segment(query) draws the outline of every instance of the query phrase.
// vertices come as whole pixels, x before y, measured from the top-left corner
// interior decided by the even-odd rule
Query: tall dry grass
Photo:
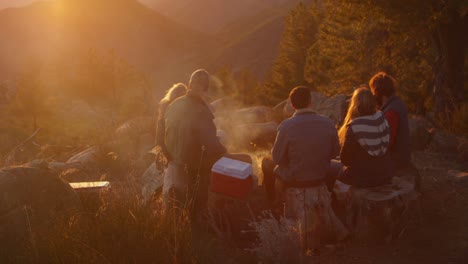
[[[227,263],[245,263],[245,251],[228,247],[221,241],[206,227],[193,224],[190,219],[188,211],[183,209],[174,209],[175,213],[169,214],[164,211],[161,198],[158,194],[145,203],[138,193],[138,187],[128,182],[113,185],[110,190],[83,200],[84,210],[65,220],[47,232],[47,237],[40,240],[40,245],[29,245],[24,254],[12,255],[5,259],[6,263],[14,262],[27,263],[218,263],[223,259],[232,261]]]

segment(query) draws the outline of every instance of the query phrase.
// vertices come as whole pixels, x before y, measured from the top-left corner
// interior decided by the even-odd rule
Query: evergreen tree
[[[38,129],[38,118],[50,113],[47,101],[48,97],[46,87],[41,82],[40,76],[41,72],[41,67],[37,64],[33,62],[21,75],[17,85],[16,96],[12,108],[13,112],[19,115],[31,118],[33,130]]]
[[[385,71],[395,76],[400,82],[399,93],[410,102],[410,106],[413,111],[424,107],[428,103],[420,97],[429,93],[430,66],[428,61],[429,55],[428,45],[420,35],[410,29],[410,25],[402,26],[396,17],[392,17],[385,8],[365,1],[327,1],[323,22],[320,26],[319,39],[309,50],[305,72],[307,80],[317,86],[320,91],[331,94],[336,93],[351,93],[353,87],[367,82],[373,74],[379,71]]]
[[[275,103],[287,98],[289,91],[294,87],[300,85],[308,85],[308,83],[304,78],[304,68],[306,61],[307,50],[316,40],[318,29],[318,19],[316,6],[309,7],[301,2],[289,13],[285,20],[285,27],[280,46],[278,55],[265,82],[263,91],[266,103]]]

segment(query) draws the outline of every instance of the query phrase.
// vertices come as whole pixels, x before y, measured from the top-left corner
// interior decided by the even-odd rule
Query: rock
[[[241,146],[246,146],[252,143],[256,145],[265,146],[271,146],[275,139],[277,131],[278,124],[274,122],[266,122],[268,123],[263,123],[243,124],[235,126],[233,132],[233,141],[236,145]]]
[[[312,110],[333,120],[338,124],[342,122],[346,113],[346,95],[342,94],[338,94],[331,97],[328,97],[318,92],[311,92],[312,102]],[[294,114],[294,110],[289,100],[284,106],[283,111],[284,118],[289,118]]]
[[[219,99],[218,99],[210,103],[214,112],[215,116],[223,116],[230,113],[231,112],[239,106],[239,105],[240,104],[233,99],[228,97],[224,97]]]
[[[152,163],[146,170],[143,175],[142,178],[143,186],[142,191],[142,195],[145,201],[148,201],[156,191],[161,190],[162,190],[163,183],[164,177],[164,172],[158,170],[155,163]]]
[[[430,142],[432,138],[434,128],[428,121],[422,117],[412,117],[408,119],[409,127],[410,132],[411,146],[413,150],[422,150],[426,148]]]
[[[128,121],[119,126],[115,131],[114,135],[114,139],[118,141],[126,140],[130,140],[134,139],[142,134],[151,133],[151,134],[155,132],[156,126],[154,119],[150,117],[138,117],[140,118],[135,118]]]
[[[63,160],[64,157],[68,155],[76,148],[72,146],[47,145],[45,145],[40,148],[41,149],[40,153],[37,154],[37,158],[44,159]]]
[[[40,165],[37,167],[26,166],[4,168],[0,170],[0,240],[8,243],[2,243],[2,249],[0,255],[0,259],[4,260],[8,257],[13,257],[35,255],[36,260],[40,259],[45,260],[53,256],[45,256],[46,252],[50,252],[50,238],[60,235],[60,228],[67,223],[69,218],[77,212],[81,210],[80,200],[69,184],[64,182],[47,168]]]
[[[94,146],[84,150],[70,158],[66,163],[80,164],[80,167],[91,169],[96,169],[106,165],[108,158],[106,155],[108,152],[107,146]]]
[[[270,122],[274,120],[274,112],[272,108],[264,106],[255,106],[236,110],[230,117],[233,124],[246,124],[263,123]]]
[[[70,168],[65,170],[60,173],[60,178],[65,181],[68,182],[89,182],[98,181],[102,180],[103,177],[97,172],[91,172],[78,168]]]

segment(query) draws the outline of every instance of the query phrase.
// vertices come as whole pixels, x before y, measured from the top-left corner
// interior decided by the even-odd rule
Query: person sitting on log
[[[156,138],[155,142],[157,147],[159,147],[161,153],[166,161],[170,160],[169,154],[166,147],[164,140],[165,132],[165,116],[166,110],[170,104],[178,98],[186,94],[187,88],[185,84],[181,83],[175,84],[167,91],[165,96],[159,103],[158,111],[157,115]],[[158,155],[156,155],[156,164],[159,170],[161,167],[161,161],[160,163],[161,157]]]
[[[394,78],[385,72],[379,72],[372,77],[369,82],[369,85],[374,96],[377,102],[377,106],[384,114],[390,128],[390,134],[389,151],[391,159],[396,170],[396,175],[399,176],[407,174],[411,175],[413,178],[416,190],[420,190],[420,178],[419,173],[412,163],[411,160],[411,149],[410,134],[408,120],[408,111],[406,105],[401,98],[395,94],[395,90],[396,82]]]
[[[310,90],[306,87],[295,87],[290,93],[289,97],[295,110],[294,115],[280,124],[274,145],[272,149],[272,158],[265,158],[262,162],[262,167],[267,195],[270,202],[275,200],[275,183],[276,179],[283,183],[284,188],[286,217],[296,219],[301,227],[301,234],[306,234],[303,238],[305,251],[311,250],[315,252],[326,243],[327,239],[338,241],[345,238],[348,233],[346,229],[334,213],[331,206],[331,194],[327,186],[327,175],[330,169],[331,160],[337,156],[339,148],[337,132],[331,119],[317,114],[310,109],[312,104]]]
[[[339,131],[340,144],[342,145],[340,153],[341,162],[345,166],[339,176],[340,181],[353,186],[362,188],[373,187],[390,183],[393,175],[393,169],[390,157],[388,151],[390,136],[390,130],[387,122],[382,112],[377,110],[376,105],[376,101],[370,90],[366,88],[359,88],[354,91],[348,111],[343,124]]]

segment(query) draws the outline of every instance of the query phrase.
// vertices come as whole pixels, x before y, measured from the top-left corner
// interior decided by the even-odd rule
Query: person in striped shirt
[[[376,100],[371,91],[366,88],[359,88],[354,91],[348,111],[343,124],[338,133],[341,147],[340,154],[341,163],[345,166],[338,179],[347,184],[362,188],[383,185],[391,182],[394,171],[389,153],[390,133],[390,129],[387,121],[384,115],[381,111],[377,111],[377,105]]]

